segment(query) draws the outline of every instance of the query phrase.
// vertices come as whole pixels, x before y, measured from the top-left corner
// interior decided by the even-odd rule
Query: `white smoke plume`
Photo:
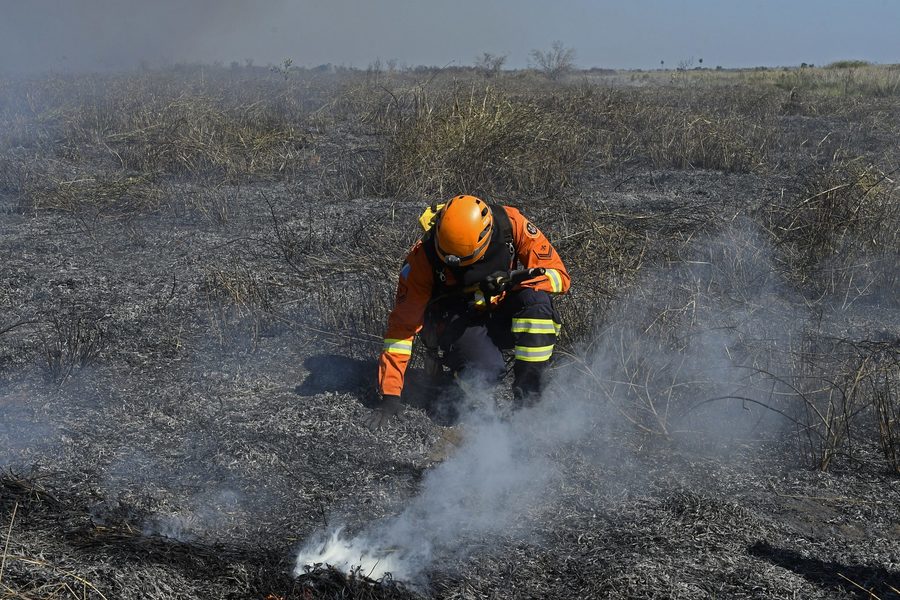
[[[750,433],[773,414],[760,406],[739,399],[760,397],[761,392],[748,375],[738,348],[747,347],[749,337],[774,347],[792,334],[773,314],[778,306],[778,284],[768,279],[771,269],[759,239],[736,230],[702,245],[703,260],[650,274],[631,297],[623,299],[591,344],[581,350],[580,360],[556,370],[540,404],[504,419],[486,411],[467,416],[462,443],[448,459],[426,473],[419,491],[399,514],[377,522],[350,538],[340,526],[320,533],[300,550],[294,574],[299,575],[312,565],[324,564],[377,579],[389,573],[393,578],[415,583],[436,560],[462,555],[475,537],[481,545],[485,539],[529,531],[548,510],[560,509],[564,456],[583,455],[591,464],[610,459],[604,455],[608,429],[622,425],[675,440],[680,432],[720,441]],[[671,322],[659,328],[660,314]],[[802,323],[794,313],[787,320]]]
[[[494,415],[481,413],[467,417],[464,427],[464,440],[451,457],[429,471],[424,478],[419,492],[400,514],[379,522],[353,538],[345,538],[340,527],[319,536],[304,547],[297,558],[296,574],[302,574],[307,565],[328,564],[346,571],[359,567],[362,574],[377,579],[389,573],[396,579],[413,580],[429,565],[435,553],[451,555],[460,550],[462,541],[471,536],[487,536],[509,529],[512,520],[525,513],[535,503],[541,490],[551,477],[551,467],[535,450],[532,424],[526,419],[502,420]]]

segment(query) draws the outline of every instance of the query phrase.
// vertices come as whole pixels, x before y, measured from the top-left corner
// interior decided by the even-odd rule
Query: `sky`
[[[527,67],[532,49],[547,49],[556,39],[575,50],[578,67],[625,68],[672,68],[702,58],[704,66],[742,67],[823,64],[842,59],[860,59],[880,63],[900,63],[900,0],[458,0],[437,2],[430,0],[0,0],[0,72],[111,70],[133,68],[143,60],[152,65],[180,62],[253,61],[256,65],[277,64],[288,58],[301,67],[327,63],[365,68],[375,59],[396,60],[399,65],[470,65],[484,52],[507,56],[507,68]]]

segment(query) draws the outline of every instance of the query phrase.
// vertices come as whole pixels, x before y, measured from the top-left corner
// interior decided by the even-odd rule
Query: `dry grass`
[[[900,207],[894,173],[886,173],[874,166],[857,161],[846,161],[822,168],[814,167],[799,174],[797,190],[786,194],[777,202],[765,207],[762,216],[781,255],[782,265],[799,284],[818,293],[840,299],[845,307],[861,297],[874,296],[892,304],[889,291],[897,285],[897,266],[900,255]]]
[[[27,202],[23,206],[30,210],[52,210],[68,212],[86,211],[96,213],[128,215],[155,211],[159,209],[163,201],[162,194],[156,185],[152,176],[146,175],[129,176],[120,171],[110,174],[82,175],[66,180],[48,178],[42,181],[29,183],[24,191]]]
[[[749,172],[759,169],[764,165],[771,134],[764,126],[743,117],[733,116],[721,117],[661,108],[655,108],[647,115],[640,138],[642,148],[654,166],[681,169],[708,169],[729,172]]]
[[[722,170],[729,173],[764,170],[777,133],[773,123],[775,102],[751,102],[739,93],[728,93],[722,105],[703,105],[690,90],[668,95],[655,91],[627,91],[582,85],[524,88],[514,78],[496,86],[476,79],[467,85],[438,83],[389,87],[365,83],[348,89],[331,107],[335,117],[374,142],[343,151],[333,159],[335,175],[329,187],[343,197],[377,196],[394,197],[443,196],[463,190],[492,197],[551,195],[574,185],[587,164],[614,167],[635,161],[661,168]]]
[[[298,91],[291,82],[263,79],[234,82],[218,73],[219,79],[194,79],[191,73],[173,71],[125,75],[94,76],[77,79],[50,77],[41,80],[5,81],[0,86],[0,147],[7,156],[0,171],[0,188],[19,196],[24,207],[70,210],[83,206],[89,209],[114,204],[124,211],[137,212],[158,209],[161,183],[176,180],[231,182],[284,179],[314,166],[319,157],[310,149],[312,137],[303,104],[296,100]]]
[[[500,194],[547,193],[568,185],[585,152],[585,140],[573,114],[546,111],[533,100],[513,98],[503,91],[492,87],[476,87],[427,94],[422,88],[385,95],[367,116],[384,140],[367,161],[364,154],[355,156],[358,160],[344,169],[344,178],[358,181],[345,187],[366,195],[408,197],[426,195],[445,196],[460,190],[491,196]]]
[[[792,399],[794,413],[803,427],[798,432],[809,461],[820,469],[827,470],[838,457],[853,460],[854,454],[870,440],[876,439],[889,469],[897,473],[900,466],[898,462],[900,423],[897,418],[900,413],[900,348],[895,341],[862,341],[827,339],[806,339],[790,353],[791,368],[790,375],[774,376],[784,387],[782,393],[785,399]]]
[[[234,180],[255,177],[279,176],[286,171],[291,172],[310,159],[305,151],[309,137],[300,131],[300,124],[283,120],[262,103],[225,107],[220,99],[202,96],[185,96],[157,106],[150,105],[128,114],[128,120],[102,132],[85,123],[85,116],[72,117],[74,130],[71,136],[75,143],[82,143],[96,136],[126,171],[157,172],[189,178],[212,177]]]
[[[826,96],[852,96],[873,98],[900,97],[900,69],[884,66],[862,64],[858,61],[842,61],[823,68],[811,68],[795,69],[773,72],[773,83],[782,89],[809,92]]]

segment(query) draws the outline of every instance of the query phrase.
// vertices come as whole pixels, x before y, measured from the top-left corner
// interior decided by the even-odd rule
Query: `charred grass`
[[[59,77],[0,83],[0,198],[22,224],[80,222],[110,248],[126,237],[119,223],[129,221],[129,246],[141,251],[154,227],[175,232],[148,252],[164,252],[172,266],[158,278],[160,295],[147,304],[131,298],[104,318],[65,312],[56,300],[34,306],[0,324],[0,342],[28,354],[44,379],[60,389],[82,371],[112,366],[127,345],[129,373],[165,371],[168,359],[143,348],[168,338],[178,359],[204,335],[223,348],[249,342],[250,362],[270,338],[283,344],[270,358],[277,365],[290,364],[292,349],[371,359],[377,354],[401,261],[418,234],[416,218],[424,205],[462,190],[517,205],[551,237],[573,276],[573,292],[557,302],[564,324],[555,370],[577,374],[584,395],[613,409],[617,428],[650,448],[720,438],[781,440],[804,467],[900,474],[900,354],[896,292],[900,220],[895,147],[885,143],[892,118],[900,113],[890,73],[857,66],[854,72],[685,76],[661,85],[618,87],[587,79],[552,86],[528,74],[506,74],[486,80],[472,73],[275,73],[254,69],[186,68],[78,79]],[[413,597],[405,587],[323,567],[287,581],[282,556],[268,549],[255,556],[210,545],[182,546],[131,531],[122,523],[88,527],[92,555],[111,560],[126,546],[161,570],[188,563],[212,578],[233,578],[241,590],[271,591],[271,598]],[[22,515],[50,505],[51,494],[12,475],[0,481],[0,504],[11,518],[0,576],[2,597],[102,597],[93,575],[15,540]],[[615,572],[591,561],[586,553],[584,567],[548,562],[546,584],[563,573],[580,592],[594,587],[578,578],[597,567],[612,591]],[[647,595],[664,581],[629,570],[627,589]],[[97,576],[117,590],[141,585],[110,569]],[[143,315],[161,331],[123,326],[131,313]],[[192,597],[192,587],[159,587],[157,597]],[[446,598],[467,595],[466,587],[438,580]],[[723,426],[751,414],[755,424],[739,430]],[[748,592],[734,571],[734,594]]]
[[[94,218],[156,213],[196,214],[227,228],[243,186],[265,181],[311,181],[298,195],[332,198],[329,209],[307,202],[299,213],[257,193],[257,208],[269,214],[269,238],[252,243],[252,252],[273,262],[262,271],[250,259],[204,266],[202,287],[210,311],[221,324],[256,312],[283,323],[303,322],[320,331],[336,331],[366,347],[375,345],[392,293],[390,261],[399,261],[416,233],[398,222],[396,201],[403,202],[402,219],[410,219],[423,198],[438,198],[462,190],[533,207],[532,212],[555,239],[576,280],[597,280],[601,284],[563,299],[559,306],[566,324],[562,347],[574,351],[622,294],[663,263],[682,265],[683,249],[738,217],[766,232],[773,251],[763,250],[772,273],[752,259],[752,278],[738,255],[707,261],[706,291],[695,285],[677,305],[660,309],[644,334],[660,331],[664,338],[696,323],[680,321],[703,291],[749,306],[746,291],[759,283],[753,277],[798,291],[811,311],[871,304],[894,306],[898,256],[900,213],[892,151],[851,158],[852,135],[828,157],[781,128],[805,99],[821,113],[836,94],[834,80],[841,77],[856,114],[889,115],[893,71],[854,66],[722,78],[685,74],[663,87],[611,87],[585,82],[549,85],[524,75],[487,80],[475,77],[372,72],[319,79],[298,72],[262,73],[253,70],[187,69],[81,79],[52,78],[4,83],[4,189],[24,210],[90,214]],[[777,195],[740,205],[728,197],[698,204],[651,208],[589,203],[579,198],[578,190],[592,180],[643,169],[700,170],[772,177],[784,183]],[[45,338],[47,373],[56,380],[93,359],[99,338],[79,325],[64,328],[57,322],[54,335]],[[880,414],[886,457],[896,454],[893,379],[871,381],[863,404]],[[392,199],[388,213],[369,210],[359,219],[348,205],[360,196]],[[815,409],[805,417],[805,435],[824,426],[828,446],[840,446],[825,413]],[[647,403],[661,394],[645,388],[635,404],[658,421],[639,428],[666,433],[671,429]],[[630,376],[650,381],[662,374],[642,362],[626,366]],[[306,294],[304,315],[289,313],[291,287]],[[623,369],[633,353],[619,347]],[[824,137],[842,138],[839,126]],[[782,159],[787,148],[794,153],[789,163]],[[772,272],[787,281],[773,283]]]

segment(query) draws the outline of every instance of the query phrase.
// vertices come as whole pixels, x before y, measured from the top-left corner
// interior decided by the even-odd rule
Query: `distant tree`
[[[543,51],[535,49],[531,51],[530,56],[536,67],[547,77],[551,80],[556,81],[574,69],[575,51],[573,48],[567,48],[559,41],[554,41],[549,50]]]
[[[507,58],[507,55],[496,55],[485,51],[480,57],[476,57],[474,67],[480,72],[488,77],[492,77],[500,73]]]
[[[293,63],[293,61],[290,57],[283,60],[282,65],[278,66],[273,65],[269,68],[271,72],[280,74],[286,81],[289,77]]]

